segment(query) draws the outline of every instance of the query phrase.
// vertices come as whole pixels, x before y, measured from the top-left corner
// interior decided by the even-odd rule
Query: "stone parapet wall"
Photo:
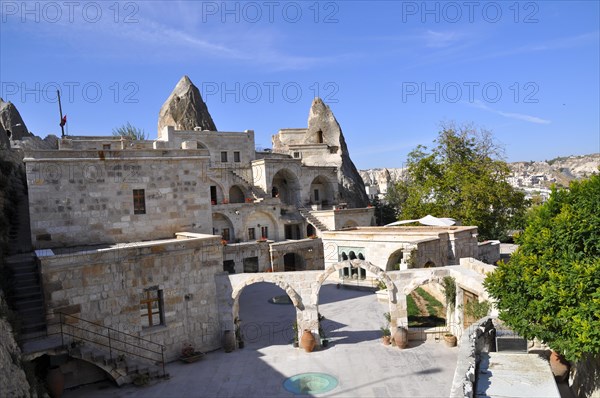
[[[104,250],[41,257],[40,261],[49,325],[56,324],[56,314],[60,312],[144,338],[166,346],[166,356],[169,361],[177,358],[184,343],[192,343],[198,350],[207,351],[220,347],[221,328],[216,298],[217,294],[214,276],[222,270],[222,252],[218,237],[209,236],[186,239],[179,238],[156,242],[142,242]],[[163,325],[146,328],[142,326],[140,301],[149,287],[161,290],[163,299]]]
[[[39,151],[26,159],[29,206],[30,210],[32,242],[36,249],[107,243],[126,242],[167,238],[179,231],[186,230],[204,233],[212,233],[209,181],[207,175],[208,159],[204,157],[193,157],[163,156],[160,151],[149,151],[158,158],[145,158],[142,151],[126,151],[128,156],[121,158],[110,158],[107,151],[103,159],[97,151],[94,158],[87,157],[84,152],[79,153],[84,158],[55,159],[66,151]],[[144,189],[145,214],[135,214],[133,191],[139,189]],[[74,151],[68,156],[76,156]],[[180,154],[186,151],[173,151]]]

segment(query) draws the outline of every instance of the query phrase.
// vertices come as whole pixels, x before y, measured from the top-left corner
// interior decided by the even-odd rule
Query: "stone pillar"
[[[319,348],[321,345],[319,334],[318,308],[314,305],[305,306],[304,311],[297,311],[298,335],[299,342],[305,329],[310,330],[315,338],[317,344],[315,348]]]
[[[457,284],[456,289],[456,301],[454,311],[453,323],[451,332],[456,335],[459,340],[462,334],[463,329],[464,313],[463,298],[464,292],[462,288],[461,289]]]

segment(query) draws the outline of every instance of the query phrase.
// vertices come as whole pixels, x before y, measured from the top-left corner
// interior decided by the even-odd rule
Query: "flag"
[[[67,123],[67,115],[65,114],[62,118],[60,124],[61,128],[62,127]]]

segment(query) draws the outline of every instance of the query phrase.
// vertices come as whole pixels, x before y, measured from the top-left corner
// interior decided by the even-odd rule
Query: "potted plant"
[[[180,360],[186,363],[192,363],[197,361],[202,358],[205,354],[203,352],[197,351],[194,348],[191,344],[184,344],[183,349],[182,347],[181,353]]]
[[[322,347],[327,347],[328,345],[328,340],[324,331],[321,323],[321,322],[326,318],[319,313],[318,314],[319,326],[318,330]]]
[[[383,326],[379,329],[381,329],[382,335],[382,341],[384,345],[390,345],[391,343],[391,332],[389,328],[387,327],[383,327]]]
[[[221,242],[222,246],[227,246],[228,243],[227,240],[223,239],[221,239]]]
[[[448,347],[455,347],[457,344],[457,337],[455,336],[451,333],[446,333],[444,336],[444,338],[445,342]]]
[[[386,322],[386,325],[381,327],[382,337],[382,341],[384,345],[390,345],[392,341],[391,335],[391,331],[389,327],[391,320],[391,315],[389,312],[385,312],[383,315]]]

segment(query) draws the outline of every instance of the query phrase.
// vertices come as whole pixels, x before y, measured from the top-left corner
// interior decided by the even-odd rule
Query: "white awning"
[[[385,225],[385,227],[389,227],[418,222],[423,225],[430,226],[450,226],[455,225],[456,221],[452,218],[439,218],[429,215],[428,215],[420,219],[412,220],[403,220],[395,222]]]

